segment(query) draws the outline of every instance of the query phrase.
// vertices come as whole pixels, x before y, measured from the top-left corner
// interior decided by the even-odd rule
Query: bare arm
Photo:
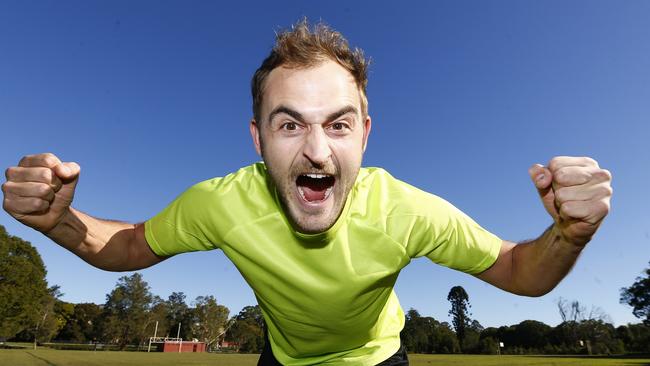
[[[50,231],[44,234],[63,247],[69,250],[91,265],[108,271],[127,271],[145,268],[160,262],[166,258],[158,256],[152,251],[145,239],[143,223],[135,224],[97,219],[71,207],[62,219],[59,224]]]
[[[482,280],[511,293],[527,296],[541,296],[551,291],[568,273],[576,261],[583,248],[563,241],[553,226],[551,227],[535,240],[518,244],[504,240],[498,258],[494,265],[476,276]]]
[[[497,287],[516,294],[531,296],[541,296],[551,291],[568,273],[576,261],[579,255],[595,233],[609,211],[612,192],[611,183],[611,174],[606,170],[600,168],[595,160],[588,158],[564,157],[556,157],[549,162],[548,167],[534,165],[529,171],[545,208],[555,222],[536,240],[518,244],[506,241],[502,243],[499,256],[495,264],[477,277]]]
[[[47,153],[24,156],[16,166],[10,167],[5,172],[7,181],[2,185],[4,210],[22,223],[43,233],[57,243],[80,257],[87,262],[99,268],[114,271],[123,271],[141,269],[162,261],[164,258],[156,256],[151,250],[145,239],[143,224],[131,224],[94,218],[71,207],[80,172],[79,164],[69,162],[63,163],[54,154]]]

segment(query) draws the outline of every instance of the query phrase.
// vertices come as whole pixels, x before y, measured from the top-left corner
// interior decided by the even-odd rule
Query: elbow
[[[549,293],[555,288],[556,284],[551,286],[535,286],[534,284],[524,285],[518,284],[520,285],[514,286],[512,290],[507,290],[507,291],[520,296],[531,297],[535,298],[544,296]]]

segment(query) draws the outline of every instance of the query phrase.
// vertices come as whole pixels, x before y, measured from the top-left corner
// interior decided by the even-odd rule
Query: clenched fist
[[[7,181],[1,186],[4,194],[3,207],[9,214],[24,224],[45,233],[53,229],[61,220],[68,210],[73,198],[80,171],[79,165],[71,162],[63,163],[54,155],[49,153],[29,155],[22,158],[17,166],[8,168],[5,173]]]
[[[612,192],[610,172],[600,168],[596,161],[587,157],[562,157],[552,158],[546,167],[536,164],[529,169],[529,173],[539,193],[545,208],[552,217],[559,232],[563,239],[578,246],[583,246],[587,244],[609,211]]]

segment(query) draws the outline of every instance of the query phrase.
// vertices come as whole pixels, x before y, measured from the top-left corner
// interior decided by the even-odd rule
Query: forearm
[[[122,271],[134,269],[130,265],[136,225],[122,222],[97,219],[71,207],[59,223],[51,230],[44,234],[51,239],[92,265],[99,268],[112,271]]]
[[[540,237],[532,241],[521,243],[512,248],[512,271],[511,276],[512,292],[523,295],[532,296],[541,296],[551,291],[570,271],[584,247],[563,240],[555,224],[546,230]]]

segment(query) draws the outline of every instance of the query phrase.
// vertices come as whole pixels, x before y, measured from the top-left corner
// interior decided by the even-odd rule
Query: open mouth
[[[324,174],[300,174],[296,180],[296,184],[301,197],[307,202],[312,203],[316,203],[324,201],[330,196],[335,183],[335,179],[332,175]]]

